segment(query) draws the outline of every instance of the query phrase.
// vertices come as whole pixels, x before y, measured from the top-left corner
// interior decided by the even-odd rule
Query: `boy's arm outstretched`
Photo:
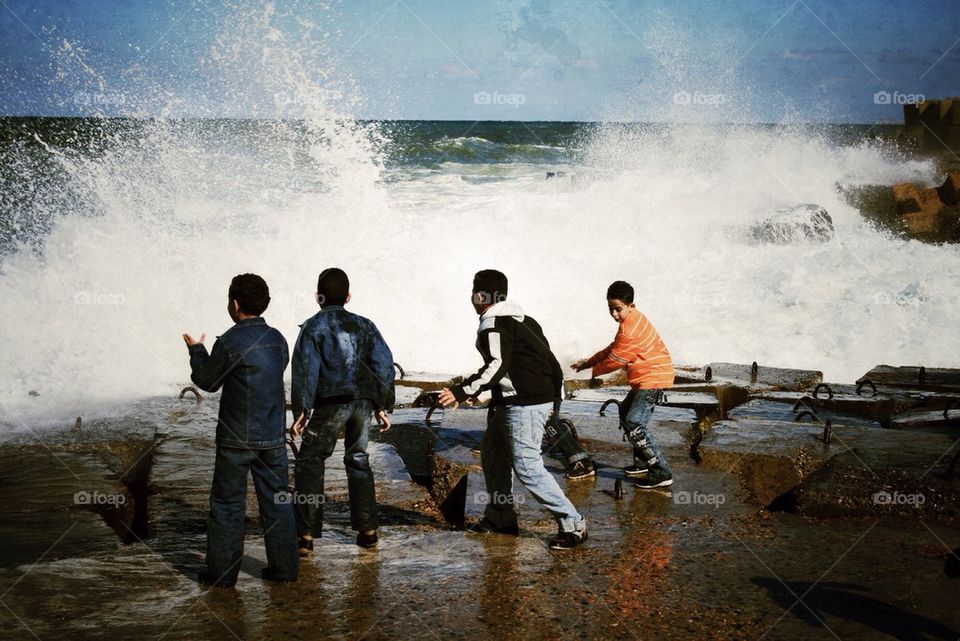
[[[221,388],[226,377],[233,365],[230,360],[229,355],[220,340],[215,341],[212,352],[208,354],[203,342],[204,336],[197,343],[187,335],[183,336],[187,343],[190,356],[191,380],[201,389],[210,393],[216,392]]]
[[[592,368],[597,364],[608,358],[615,346],[615,342],[609,345],[590,357],[576,361],[570,366],[577,372]]]
[[[512,336],[492,328],[481,333],[478,338],[478,346],[484,358],[484,364],[477,372],[466,379],[459,385],[449,388],[457,403],[464,403],[468,398],[476,397],[479,393],[492,386],[505,376],[509,369],[512,346]]]

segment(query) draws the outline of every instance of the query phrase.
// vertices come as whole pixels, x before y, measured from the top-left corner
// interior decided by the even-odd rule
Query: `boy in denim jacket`
[[[345,431],[345,463],[348,485],[352,528],[358,532],[357,545],[370,549],[377,544],[378,518],[373,475],[367,453],[369,422],[374,414],[385,432],[391,426],[385,412],[393,409],[395,395],[393,356],[373,321],[346,311],[343,306],[350,300],[349,278],[343,270],[329,267],[319,275],[316,298],[321,310],[302,324],[293,357],[292,406],[296,420],[290,431],[293,436],[304,435],[296,464],[296,511],[300,556],[307,556],[313,551],[313,539],[322,535],[323,497],[326,459],[333,453],[340,429]]]
[[[288,362],[288,347],[281,333],[267,325],[261,316],[270,302],[268,286],[261,277],[253,274],[241,274],[232,279],[228,294],[228,312],[235,324],[218,338],[209,354],[203,344],[205,333],[198,342],[188,334],[182,335],[189,349],[192,381],[207,393],[222,389],[216,434],[216,459],[211,495],[207,537],[206,570],[199,578],[202,583],[219,587],[232,587],[236,583],[243,555],[247,475],[252,473],[259,505],[268,565],[261,573],[263,579],[286,582],[296,580],[298,574],[294,514],[287,495],[288,465],[284,435],[285,423],[285,395],[283,374]]]

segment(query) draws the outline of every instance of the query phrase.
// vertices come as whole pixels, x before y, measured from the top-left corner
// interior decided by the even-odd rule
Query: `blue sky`
[[[309,115],[321,106],[336,113],[366,118],[780,122],[898,122],[906,99],[960,95],[960,7],[955,0],[912,2],[893,0],[706,0],[622,1],[428,2],[416,0],[251,3],[204,0],[125,2],[117,0],[0,0],[0,114],[272,117]]]

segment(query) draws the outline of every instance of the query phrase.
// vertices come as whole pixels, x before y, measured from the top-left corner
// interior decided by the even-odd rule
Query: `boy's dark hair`
[[[268,307],[270,300],[269,289],[263,278],[258,275],[248,273],[235,276],[231,282],[228,293],[229,299],[237,301],[240,311],[247,315],[260,316]]]
[[[508,288],[508,278],[501,272],[496,270],[488,269],[477,272],[474,277],[472,293],[482,295],[479,303],[494,304],[501,302],[507,298]]]
[[[608,300],[617,299],[622,301],[627,304],[632,304],[634,301],[634,289],[630,284],[624,281],[615,281],[608,287],[606,297]]]
[[[318,278],[317,290],[320,305],[344,305],[350,292],[350,285],[348,276],[343,270],[335,267],[325,269],[321,272]]]

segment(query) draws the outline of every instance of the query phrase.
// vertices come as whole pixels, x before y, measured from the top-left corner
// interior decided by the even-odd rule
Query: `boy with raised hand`
[[[482,270],[474,276],[472,302],[480,318],[476,346],[484,361],[483,366],[459,385],[442,391],[438,400],[443,406],[454,408],[488,389],[492,396],[488,411],[487,426],[481,444],[481,462],[489,498],[483,519],[470,528],[474,532],[518,535],[519,531],[513,493],[513,474],[541,504],[550,511],[558,523],[558,534],[549,544],[550,549],[560,550],[577,547],[587,540],[586,522],[563,492],[554,478],[545,468],[541,454],[541,443],[546,423],[563,393],[562,371],[538,323],[522,312],[518,305],[506,299],[508,282],[505,275],[495,270]]]
[[[631,391],[620,406],[621,425],[633,448],[634,464],[623,469],[625,476],[633,478],[638,487],[649,489],[672,485],[672,473],[648,426],[655,405],[662,389],[672,387],[674,379],[674,370],[669,352],[651,323],[634,305],[634,288],[624,281],[615,281],[607,289],[607,301],[609,313],[619,326],[614,342],[593,356],[573,363],[572,367],[578,372],[591,367],[593,377],[626,368]]]
[[[344,462],[347,476],[352,528],[358,532],[356,544],[365,548],[376,547],[378,520],[374,481],[367,453],[369,422],[374,414],[385,432],[391,426],[385,412],[392,410],[395,401],[393,356],[373,321],[343,309],[351,297],[348,275],[340,268],[328,268],[319,275],[316,296],[320,311],[302,324],[293,357],[292,404],[296,420],[290,431],[293,436],[304,435],[295,467],[296,509],[300,556],[307,556],[313,551],[313,540],[322,534],[323,501],[325,462],[333,452],[341,429],[345,430],[345,451]]]
[[[270,302],[268,286],[261,277],[253,274],[241,274],[232,279],[228,294],[228,312],[235,324],[218,338],[209,354],[203,344],[205,334],[197,341],[188,334],[182,334],[189,351],[193,382],[208,393],[222,389],[216,434],[216,459],[211,495],[207,537],[206,570],[199,578],[202,583],[219,587],[232,587],[236,583],[243,555],[247,475],[252,472],[260,513],[268,564],[261,574],[265,580],[286,582],[296,580],[298,572],[294,515],[288,493],[288,463],[285,439],[285,396],[283,373],[289,360],[287,343],[280,332],[268,326],[261,316]]]

